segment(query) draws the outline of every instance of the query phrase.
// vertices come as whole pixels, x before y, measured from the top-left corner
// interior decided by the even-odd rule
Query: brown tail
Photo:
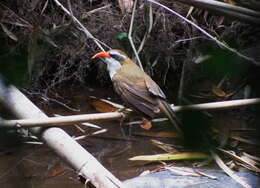
[[[170,121],[175,127],[178,132],[182,134],[182,131],[178,125],[179,124],[177,120],[177,118],[174,111],[172,109],[170,105],[170,104],[163,100],[160,100],[159,103],[159,107],[162,112],[167,116]]]

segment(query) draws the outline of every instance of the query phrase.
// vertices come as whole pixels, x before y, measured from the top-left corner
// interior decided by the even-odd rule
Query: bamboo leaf
[[[184,152],[182,153],[168,153],[152,155],[145,155],[133,157],[128,160],[132,161],[162,161],[179,160],[201,160],[208,159],[209,156],[205,154],[201,153]]]

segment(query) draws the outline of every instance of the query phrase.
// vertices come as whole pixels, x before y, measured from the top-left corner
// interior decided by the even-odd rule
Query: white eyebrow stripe
[[[117,52],[108,52],[112,55],[116,55],[119,56],[124,59],[126,58],[126,56]]]

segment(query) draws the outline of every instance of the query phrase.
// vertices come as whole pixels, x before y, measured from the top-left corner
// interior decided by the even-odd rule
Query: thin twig
[[[221,110],[238,108],[238,107],[251,105],[256,104],[260,104],[260,98],[251,98],[253,99],[248,99],[232,100],[219,102],[215,102],[200,104],[189,105],[181,106],[174,106],[172,107],[175,112],[178,112],[186,110],[193,110],[197,111],[210,110],[214,111],[215,110]]]
[[[174,41],[174,43],[187,42],[197,39],[202,39],[205,37],[197,36],[195,37],[193,37],[185,39],[181,39]]]
[[[188,54],[188,58],[185,60],[184,60],[182,68],[181,77],[179,86],[178,95],[178,101],[180,105],[183,97],[183,94],[185,82],[186,64],[187,66],[188,60],[189,58],[190,60],[190,55],[191,51],[189,49]]]
[[[107,132],[107,129],[101,129],[103,130],[99,130],[92,133],[79,136],[74,138],[74,140],[78,140],[76,141],[84,139],[87,137],[91,136],[92,135],[96,135],[101,134]]]
[[[112,4],[107,4],[107,5],[94,9],[83,14],[82,18],[84,19],[88,17],[90,15],[100,11],[104,9],[108,8],[112,6]]]
[[[68,105],[64,103],[53,98],[50,98],[46,96],[45,97],[44,99],[42,95],[41,99],[42,98],[45,100],[51,101],[56,103],[70,110],[75,112],[79,112],[81,110],[79,109],[78,109],[71,107]]]
[[[146,41],[151,32],[153,25],[153,13],[151,4],[149,4],[149,27],[144,36],[138,49],[137,53],[139,54],[143,48]]]
[[[163,84],[165,85],[168,73],[170,67],[170,63],[168,62],[170,62],[170,58],[167,58],[167,65],[163,78]]]
[[[124,114],[119,112],[112,112],[110,113],[105,113],[89,114],[81,115],[65,116],[55,117],[31,119],[32,120],[27,119],[17,120],[4,120],[0,119],[0,122],[1,126],[11,127],[15,126],[18,127],[27,126],[31,127],[44,126],[54,126],[52,125],[59,126],[70,125],[72,124],[86,122],[90,121],[105,120],[112,120],[117,119],[124,118]]]
[[[49,2],[49,0],[46,0],[46,1],[44,5],[42,10],[41,11],[41,15],[43,15],[43,14],[46,9]]]
[[[130,42],[131,46],[133,50],[139,66],[141,69],[142,71],[143,69],[143,67],[138,54],[133,41],[132,36],[133,24],[135,15],[136,7],[138,0],[137,0],[134,2],[134,6],[133,7],[131,19],[130,26],[128,34],[128,38]]]
[[[68,15],[73,19],[73,21],[79,25],[81,29],[85,34],[88,38],[93,39],[93,40],[98,47],[103,51],[105,51],[101,44],[103,44],[103,45],[106,43],[102,42],[93,36],[86,28],[76,17],[71,14],[71,12],[66,9],[58,0],[54,0],[54,1],[57,5],[58,6]],[[107,46],[108,46],[108,45],[104,45]]]
[[[74,15],[72,9],[71,3],[70,0],[67,0],[68,5],[71,16],[73,19]],[[73,22],[76,22],[74,21],[76,20],[72,19]]]
[[[218,9],[224,11],[226,10],[231,11],[235,14],[241,14],[244,16],[249,15],[247,16],[251,16],[255,18],[259,18],[260,18],[260,13],[257,11],[243,7],[242,7],[235,5],[230,4],[219,1],[213,0],[175,0],[186,4],[187,4],[200,7],[209,9],[214,10]],[[259,19],[258,19],[257,23],[259,23],[260,21]]]
[[[215,37],[214,37],[211,35],[206,31],[191,21],[181,15],[173,10],[162,4],[153,0],[145,0],[147,1],[156,5],[157,5],[162,8],[166,10],[183,20],[191,25],[197,29],[213,41],[217,43],[220,47],[224,48],[230,51],[238,56],[247,60],[258,66],[259,66],[259,63],[254,59],[250,57],[248,57],[242,54],[235,49],[234,49],[230,47],[224,43],[220,41]]]
[[[17,23],[16,22],[12,24],[17,25],[25,27],[33,28],[32,24],[31,24],[26,20],[25,20],[18,15],[12,10],[11,9],[0,2],[0,5],[4,7],[6,9],[11,12],[11,14],[18,18],[20,21],[24,23],[25,24]],[[1,21],[2,23],[2,20]]]

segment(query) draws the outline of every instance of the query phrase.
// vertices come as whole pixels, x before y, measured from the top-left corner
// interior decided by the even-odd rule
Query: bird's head
[[[98,53],[93,56],[92,59],[99,57],[105,58],[104,59],[105,63],[106,61],[108,72],[109,70],[110,77],[112,78],[117,71],[119,69],[123,66],[122,65],[128,62],[132,62],[131,61],[127,55],[123,52],[121,50],[113,49],[106,52],[105,51],[101,52]]]
[[[126,55],[123,51],[115,49],[111,49],[113,50],[110,50],[106,52],[102,51],[104,52],[100,52],[96,54],[91,58],[93,59],[98,57],[102,57],[106,59],[104,60],[112,58],[113,59],[117,61],[121,64],[122,64],[126,61],[125,60],[129,59],[127,55],[127,53]]]

